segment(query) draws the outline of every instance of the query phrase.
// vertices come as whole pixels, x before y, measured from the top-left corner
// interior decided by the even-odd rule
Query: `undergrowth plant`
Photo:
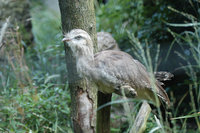
[[[188,13],[185,13],[177,10],[171,7],[169,7],[169,9],[176,13],[177,13],[187,18],[189,21],[185,23],[180,24],[170,23],[165,23],[170,26],[175,27],[184,27],[188,28],[189,27],[193,29],[191,30],[187,30],[183,32],[180,34],[178,34],[169,29],[168,30],[172,35],[174,37],[174,41],[171,43],[174,45],[179,45],[181,48],[184,54],[181,53],[176,51],[175,52],[178,56],[187,62],[187,65],[183,65],[180,69],[184,69],[189,78],[190,79],[186,80],[184,84],[188,85],[188,90],[184,96],[183,96],[179,102],[177,107],[175,108],[173,121],[176,123],[180,122],[182,123],[182,127],[181,128],[183,132],[187,132],[189,131],[187,122],[190,119],[194,118],[195,122],[196,131],[200,133],[200,112],[199,114],[200,108],[200,87],[199,83],[200,79],[199,77],[200,67],[200,23],[199,18],[196,17]],[[188,113],[183,116],[177,116],[180,107],[187,95],[190,97],[190,101],[188,105],[191,109]],[[191,2],[191,6],[193,6],[192,1]]]
[[[142,16],[143,11],[143,0],[122,0],[124,1],[118,0],[109,0],[105,5],[103,4],[98,5],[100,6],[96,6],[96,15],[97,27],[97,31],[105,31],[111,33],[116,40],[119,44],[122,49],[128,52],[130,51],[130,46],[131,46],[128,40],[129,40],[127,36],[126,30],[129,30],[129,32],[136,33],[141,29],[141,27],[144,23],[144,16]]]
[[[0,42],[0,55],[4,55],[0,57],[0,132],[31,132],[35,133],[40,132],[72,132],[69,106],[70,104],[70,97],[68,87],[66,82],[66,76],[65,59],[61,39],[62,37],[59,14],[46,8],[42,5],[37,4],[32,1],[33,7],[31,11],[34,39],[34,44],[29,47],[24,47],[21,33],[19,27],[15,24],[15,30],[11,32],[10,30],[3,31],[11,37],[4,40],[4,45]],[[189,45],[189,49],[185,50],[185,55],[176,52],[178,56],[186,61],[188,65],[182,67],[190,77],[185,83],[188,87],[188,92],[181,98],[176,107],[173,107],[170,115],[174,118],[170,119],[174,127],[171,128],[166,120],[162,118],[160,110],[158,108],[158,117],[151,113],[147,123],[146,133],[163,132],[184,133],[200,131],[200,87],[199,83],[200,61],[200,24],[199,19],[189,14],[171,8],[171,10],[184,16],[190,21],[183,24],[167,24],[174,27],[190,27],[192,30],[177,34],[169,29],[169,31],[175,39],[172,44],[178,43],[181,47]],[[97,25],[98,31],[104,30],[113,34],[118,43],[122,43],[121,48],[128,52],[134,51],[135,55],[147,68],[154,81],[153,72],[157,70],[159,54],[160,50],[159,45],[155,44],[156,48],[149,42],[148,38],[141,40],[146,37],[141,37],[143,33],[148,34],[150,30],[157,31],[157,23],[155,24],[153,29],[145,19],[143,15],[144,8],[149,9],[144,7],[144,1],[118,0],[109,0],[106,5],[96,5]],[[111,128],[111,132],[129,132],[139,109],[141,103],[134,100],[123,98],[119,100],[113,97],[112,105],[117,104],[115,114],[112,114],[112,125],[122,120],[122,125]],[[188,104],[191,110],[183,116],[179,115],[181,106],[185,105],[183,103],[186,96],[190,96],[190,101]],[[188,128],[188,120],[192,119],[193,117],[195,121],[195,129]],[[157,19],[156,14],[150,23],[154,23],[154,20],[162,18],[161,14],[157,14]],[[146,30],[142,25],[147,25],[149,30]],[[175,98],[170,97],[170,101],[174,102]],[[158,28],[162,29],[160,24]],[[3,37],[1,33],[0,39]],[[119,110],[123,107],[123,111]]]
[[[137,39],[142,35],[138,35],[138,34],[142,27],[144,23],[144,18],[143,14],[144,12],[143,1],[132,1],[128,0],[122,1],[117,1],[111,0],[105,5],[100,5],[97,9],[96,15],[97,21],[97,30],[101,31],[103,30],[109,32],[111,32],[116,39],[119,44],[121,48],[127,52],[133,53],[147,68],[151,75],[152,79],[152,84],[155,79],[154,80],[153,72],[157,70],[158,62],[158,57],[160,48],[158,44],[157,46],[158,46],[156,50],[152,51],[148,50],[153,47],[152,44],[145,47],[145,44],[148,44],[146,40],[141,44],[139,40]],[[122,107],[123,107],[124,111],[124,116],[119,116],[118,115],[118,119],[122,119],[125,115],[126,121],[127,119],[128,124],[124,122],[124,125],[123,124],[121,125],[126,127],[120,129],[112,128],[113,131],[128,132],[130,131],[133,124],[138,111],[141,104],[140,102],[135,102],[131,101],[124,97],[122,97],[122,99],[113,98],[112,102],[109,104],[113,104],[112,108],[116,108],[114,104],[120,102]],[[158,123],[158,119],[152,119],[151,124],[147,124],[152,126],[148,127],[149,131],[155,132],[157,130],[164,132],[164,124],[162,121]],[[152,113],[150,118],[154,117]],[[162,116],[159,116],[159,119],[162,118]],[[133,50],[130,48],[134,46]],[[161,115],[160,111],[159,110],[159,115]],[[156,54],[151,54],[154,53]],[[154,57],[156,58],[151,58]]]
[[[69,106],[70,102],[70,98],[68,89],[64,79],[65,75],[65,69],[64,52],[61,52],[62,48],[61,41],[60,19],[56,19],[56,14],[44,8],[44,13],[37,9],[42,7],[37,6],[31,9],[32,11],[33,32],[35,37],[35,42],[34,46],[24,48],[22,37],[19,27],[16,24],[15,30],[11,31],[7,30],[6,33],[10,38],[4,37],[3,51],[5,55],[3,61],[1,59],[0,68],[1,81],[0,86],[0,132],[31,132],[35,133],[40,132],[72,132],[70,124]]]
[[[154,72],[158,71],[157,70],[160,47],[158,44],[154,54],[153,51],[149,49],[153,46],[148,44],[147,40],[143,41],[146,43],[141,43],[138,38],[135,37],[134,33],[132,33],[128,32],[129,37],[132,45],[132,49],[135,57],[143,63],[146,68],[149,73],[149,74],[151,78],[151,83],[152,88],[155,88],[155,81]],[[152,123],[155,123],[151,125],[151,128],[147,127],[150,133],[152,133],[156,131],[162,132],[163,133],[168,132],[166,131],[170,129],[165,125],[167,124],[169,125],[168,121],[166,121],[163,119],[161,111],[159,107],[157,108],[158,114],[157,113],[158,117],[157,119],[156,115],[154,115],[154,119],[150,118]],[[159,103],[159,100],[155,93],[155,96],[157,103],[155,104]],[[150,117],[153,117],[153,115],[152,113]]]

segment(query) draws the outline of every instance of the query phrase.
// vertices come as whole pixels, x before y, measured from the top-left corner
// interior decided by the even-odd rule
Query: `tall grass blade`
[[[195,113],[190,115],[183,116],[172,118],[171,119],[171,120],[184,119],[198,117],[200,117],[200,112]]]
[[[6,22],[4,23],[0,32],[0,50],[3,45],[2,41],[5,34],[6,30],[8,26],[10,17],[9,16],[6,20]]]

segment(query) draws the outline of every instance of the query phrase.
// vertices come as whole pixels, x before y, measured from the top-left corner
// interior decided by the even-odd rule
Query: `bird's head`
[[[106,32],[98,32],[97,35],[97,39],[98,49],[99,53],[100,51],[109,50],[120,50],[117,43],[110,33]]]
[[[74,55],[76,56],[91,55],[93,56],[93,45],[92,40],[89,34],[85,31],[81,29],[74,29],[69,32],[70,33],[65,34],[65,36],[62,41],[67,43],[67,44],[71,49]]]

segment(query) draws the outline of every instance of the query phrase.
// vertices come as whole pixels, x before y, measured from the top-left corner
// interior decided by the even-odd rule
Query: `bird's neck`
[[[91,76],[89,75],[93,68],[94,62],[94,57],[93,53],[84,53],[81,57],[77,58],[77,63],[76,61],[77,65],[77,71],[80,75],[80,77]]]

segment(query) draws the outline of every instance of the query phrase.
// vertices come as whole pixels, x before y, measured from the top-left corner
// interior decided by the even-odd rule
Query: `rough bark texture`
[[[110,105],[101,109],[97,112],[97,133],[110,133],[110,117],[111,107]],[[112,95],[113,94],[104,94],[100,92],[98,92],[98,107],[99,107],[111,101]]]
[[[66,60],[68,73],[68,79],[71,96],[71,115],[73,123],[73,128],[75,133],[92,133],[96,132],[96,122],[97,90],[93,84],[88,82],[86,79],[80,79],[77,73],[75,60],[71,53],[72,52],[66,44],[65,43]],[[86,31],[90,34],[91,38],[92,38],[95,49],[96,49],[96,25],[94,7],[93,0],[59,0],[59,4],[61,15],[63,33],[69,32],[71,30],[76,28],[85,30]]]

